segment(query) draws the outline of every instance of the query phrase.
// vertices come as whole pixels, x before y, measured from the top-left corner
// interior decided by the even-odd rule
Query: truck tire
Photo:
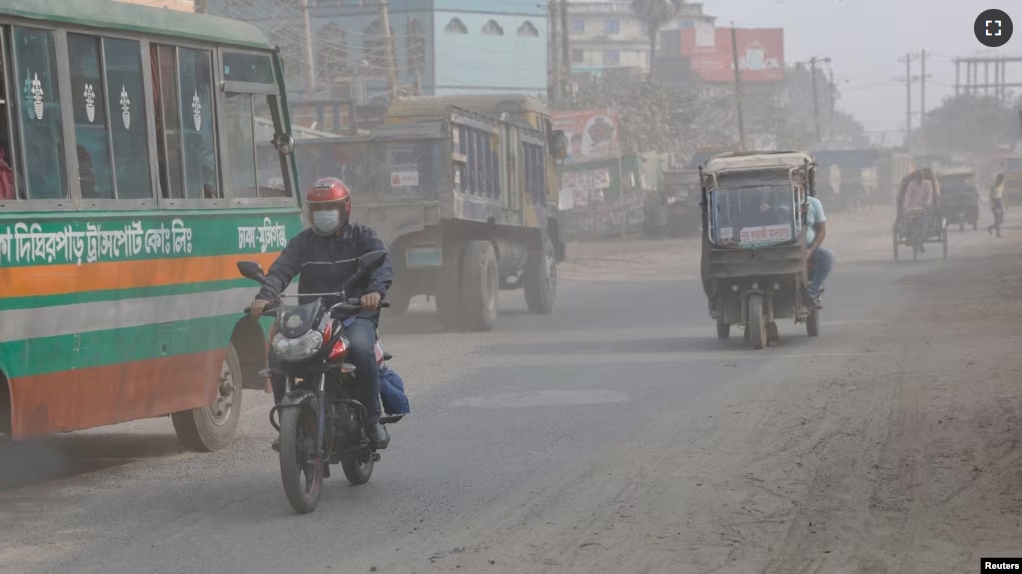
[[[210,452],[226,448],[232,441],[238,427],[241,413],[242,382],[242,371],[237,353],[232,344],[228,349],[222,366],[217,397],[212,404],[187,411],[178,412],[171,415],[173,425],[180,442],[188,449],[201,452]]]
[[[444,243],[442,251],[442,266],[436,275],[436,284],[434,292],[436,303],[436,307],[440,322],[447,330],[461,330],[463,325],[461,302],[462,261],[464,253],[464,243],[457,241]]]
[[[547,315],[552,312],[556,296],[557,282],[557,256],[555,247],[552,241],[544,234],[542,251],[534,251],[529,253],[525,271],[524,284],[524,292],[528,310],[533,313]]]
[[[493,245],[488,241],[474,240],[466,243],[462,263],[462,277],[461,288],[463,321],[466,329],[473,331],[488,331],[492,329],[497,317],[497,304],[499,293],[499,277],[497,260]]]

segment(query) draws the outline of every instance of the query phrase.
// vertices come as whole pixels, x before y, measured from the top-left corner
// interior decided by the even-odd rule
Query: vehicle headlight
[[[315,330],[310,330],[305,334],[297,338],[290,339],[286,337],[281,333],[277,333],[273,338],[272,343],[273,350],[281,360],[291,362],[297,362],[310,358],[318,352],[322,346],[323,342],[323,335]]]

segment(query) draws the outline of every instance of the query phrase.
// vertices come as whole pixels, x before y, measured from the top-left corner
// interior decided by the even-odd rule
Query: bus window
[[[28,199],[65,199],[69,198],[66,172],[65,155],[54,32],[46,30],[15,27],[12,34],[13,53],[16,73],[21,91],[27,97],[19,109],[18,120],[23,150],[22,158],[32,158],[23,162]]]
[[[271,111],[277,100],[272,96],[228,92],[225,97],[225,133],[229,165],[225,171],[232,197],[243,198],[274,197],[285,197],[290,196],[284,185],[282,159],[272,144],[276,124]]]
[[[255,131],[253,109],[253,98],[252,94],[228,93],[225,97],[225,106],[224,115],[226,143],[229,164],[225,172],[225,179],[233,197],[258,197],[257,172],[255,150]]]
[[[214,199],[220,196],[219,192],[213,104],[212,99],[212,55],[210,51],[182,48],[178,48],[182,128],[185,198],[195,198]]]
[[[106,97],[101,69],[101,50],[99,37],[68,33],[67,38],[70,65],[73,111],[78,157],[78,169],[82,197],[86,199],[111,199],[115,197],[106,109],[104,105]]]
[[[153,87],[161,188],[163,197],[168,199],[183,198],[183,167],[181,155],[181,143],[180,120],[178,110],[178,92],[176,68],[177,64],[176,49],[169,46],[151,46],[152,67],[154,76]]]
[[[12,125],[13,102],[11,100],[9,88],[11,84],[9,75],[11,68],[9,61],[10,52],[5,29],[0,28],[0,201],[8,201],[18,199],[17,189],[19,188],[15,181],[14,139]]]
[[[125,199],[148,199],[153,196],[149,154],[149,141],[141,62],[141,48],[139,42],[132,40],[104,38],[103,44],[107,94],[107,107],[112,136],[117,197]]]

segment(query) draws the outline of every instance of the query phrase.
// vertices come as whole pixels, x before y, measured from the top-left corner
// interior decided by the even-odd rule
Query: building
[[[573,72],[592,73],[600,74],[606,68],[637,67],[646,71],[650,69],[650,42],[643,24],[636,16],[632,9],[630,0],[571,0],[569,4],[569,39]],[[676,19],[662,28],[662,30],[675,30],[703,25],[712,27],[716,18],[703,14],[703,5],[699,3],[685,3]]]
[[[441,95],[468,93],[519,93],[545,97],[547,86],[547,11],[541,4],[510,0],[388,0],[388,14],[394,49],[393,63],[401,92],[412,94]],[[313,57],[313,94],[308,93],[306,34],[303,0],[207,0],[208,13],[248,21],[263,29],[273,43],[280,45],[285,62],[289,91],[309,99],[353,96],[362,103],[385,100],[389,93],[389,67],[379,1],[367,0],[308,0]]]
[[[720,28],[698,25],[694,27],[661,31],[655,78],[663,84],[685,87],[698,86],[704,97],[720,101],[729,101],[728,106],[734,106],[735,86],[735,57],[738,61],[743,87],[742,109],[747,145],[755,149],[772,149],[781,141],[791,141],[785,136],[787,120],[784,110],[788,103],[788,88],[784,49],[784,30],[779,28]],[[737,48],[733,48],[732,37],[737,41]]]

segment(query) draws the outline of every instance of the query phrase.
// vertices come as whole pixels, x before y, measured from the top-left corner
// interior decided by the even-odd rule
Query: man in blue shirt
[[[832,270],[833,260],[833,253],[828,249],[820,247],[826,236],[826,218],[822,204],[817,198],[809,196],[803,208],[806,216],[805,223],[807,227],[806,237],[807,245],[807,257],[810,267],[808,294],[818,307],[820,307],[819,300],[823,284]]]

